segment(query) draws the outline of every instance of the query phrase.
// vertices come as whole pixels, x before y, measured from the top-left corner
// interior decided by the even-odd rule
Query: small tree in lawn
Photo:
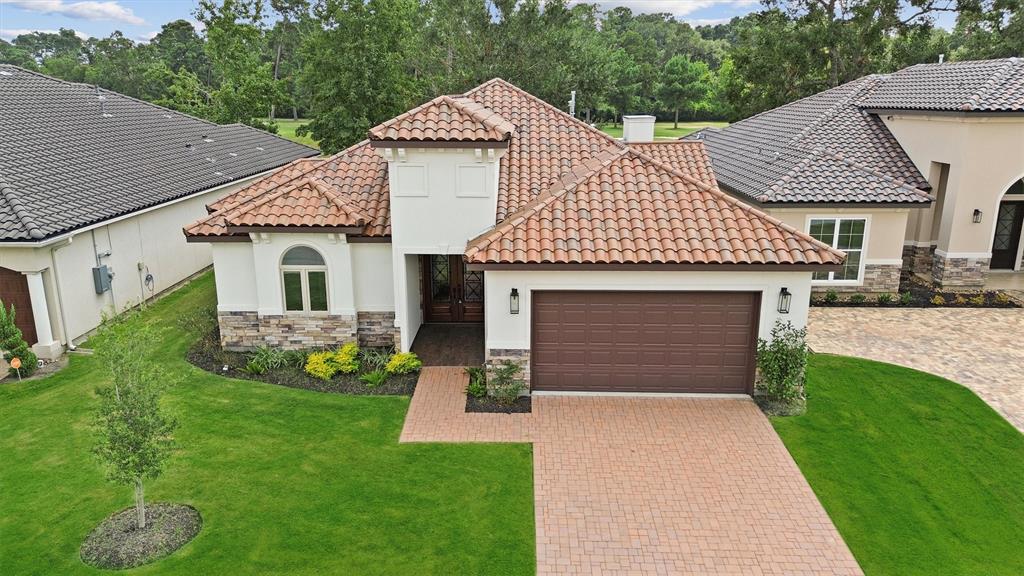
[[[3,352],[4,359],[9,362],[15,357],[21,359],[20,375],[24,376],[31,375],[37,368],[38,359],[23,338],[22,332],[15,324],[16,311],[13,303],[9,310],[0,299],[0,348]],[[10,374],[14,375],[18,372],[11,367]]]
[[[97,388],[100,403],[95,415],[97,442],[93,450],[106,469],[108,479],[113,482],[134,487],[138,529],[146,528],[145,510],[144,480],[158,477],[174,447],[173,432],[177,425],[176,421],[161,408],[160,401],[164,390],[169,384],[168,375],[151,357],[157,345],[153,330],[135,318],[129,318],[106,325],[98,337],[95,355],[111,378],[111,386]]]
[[[757,348],[757,363],[759,375],[758,387],[769,400],[780,402],[791,402],[800,400],[803,396],[805,368],[807,364],[808,352],[806,341],[807,329],[803,328],[797,329],[788,322],[777,321],[772,329],[770,340],[758,339]]]
[[[710,74],[709,68],[705,63],[698,61],[691,61],[689,57],[684,55],[676,55],[667,61],[663,68],[657,92],[658,99],[665,108],[674,111],[674,128],[678,129],[679,109],[688,108],[694,113],[708,97],[711,87],[709,82]]]

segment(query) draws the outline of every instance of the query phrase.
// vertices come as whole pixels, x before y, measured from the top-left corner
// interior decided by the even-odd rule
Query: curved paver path
[[[814,351],[854,356],[901,365],[932,373],[960,383],[971,389],[1017,428],[1024,433],[1024,309],[922,309],[836,308],[814,307],[810,312],[808,323],[808,343]]]
[[[468,414],[464,413],[466,376],[460,368],[424,367],[401,434],[401,442],[534,442],[534,478],[538,574],[613,574],[858,575],[863,573],[768,420],[750,399],[534,396],[532,414]]]

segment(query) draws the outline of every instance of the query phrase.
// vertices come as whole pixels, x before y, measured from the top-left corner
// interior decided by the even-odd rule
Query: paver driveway
[[[460,368],[424,368],[401,435],[402,442],[533,441],[538,574],[552,574],[861,574],[859,567],[769,422],[749,399],[534,396],[532,415],[464,414],[466,379]]]
[[[932,373],[960,383],[971,389],[1017,428],[1024,433],[1024,349],[1021,340],[1024,335],[1024,309],[900,309],[815,307],[811,309],[808,322],[808,343],[815,352],[842,354],[897,364]]]

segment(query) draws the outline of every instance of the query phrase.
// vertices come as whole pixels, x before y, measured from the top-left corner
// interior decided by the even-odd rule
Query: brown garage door
[[[19,272],[5,268],[0,268],[0,299],[8,312],[13,304],[15,309],[16,325],[22,332],[23,338],[29,345],[35,344],[37,339],[28,286],[26,277]]]
[[[759,294],[734,292],[623,292],[545,291],[532,293],[531,385],[534,390],[636,392],[750,393],[753,381],[757,319],[759,315]]]

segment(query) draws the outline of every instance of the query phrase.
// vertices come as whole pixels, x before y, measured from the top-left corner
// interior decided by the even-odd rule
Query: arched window
[[[327,267],[321,254],[313,248],[302,246],[297,246],[288,250],[282,258],[281,265],[285,311],[290,312],[322,312],[328,310],[327,282]]]

